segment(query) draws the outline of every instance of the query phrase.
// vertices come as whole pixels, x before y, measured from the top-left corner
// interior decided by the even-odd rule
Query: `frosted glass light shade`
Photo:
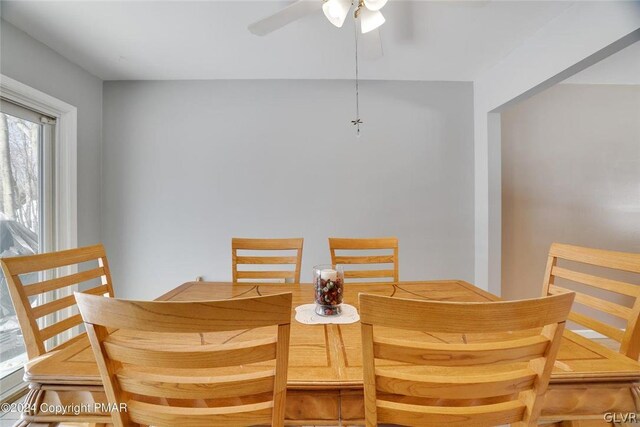
[[[388,0],[364,0],[365,7],[373,11],[377,11],[384,7]]]
[[[326,0],[322,7],[324,13],[326,17],[334,26],[338,27],[342,27],[351,7],[351,0]]]
[[[381,12],[377,11],[373,11],[366,8],[362,8],[360,12],[361,30],[363,34],[373,30],[381,26],[385,21],[385,19]]]

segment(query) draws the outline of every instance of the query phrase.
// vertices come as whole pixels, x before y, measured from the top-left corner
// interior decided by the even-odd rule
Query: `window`
[[[53,231],[53,149],[55,130],[55,119],[13,103],[4,99],[0,99],[0,257],[27,255],[51,250]],[[3,392],[12,389],[21,383],[20,367],[27,360],[21,332],[7,287],[6,278],[0,277],[0,377]],[[39,304],[44,301],[33,302]]]
[[[18,254],[51,251],[77,247],[77,108],[4,75],[0,74],[0,125],[3,139],[0,146],[0,170],[0,256],[14,256]],[[26,385],[22,381],[22,362],[26,359],[21,336],[3,274],[0,275],[0,401]],[[47,302],[38,300],[31,303],[37,305]],[[70,267],[64,274],[74,273]]]

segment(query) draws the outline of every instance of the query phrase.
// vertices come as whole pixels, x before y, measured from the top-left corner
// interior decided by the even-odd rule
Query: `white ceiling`
[[[277,1],[12,1],[1,2],[3,18],[97,76],[105,80],[194,79],[325,79],[352,78],[354,73],[354,25],[350,19],[342,29],[334,28],[319,12],[264,37],[253,36],[246,30],[247,25],[278,10],[289,2]],[[573,3],[566,1],[392,1],[383,10],[387,20],[381,31],[385,56],[378,60],[361,62],[361,77],[366,79],[471,81],[485,69],[493,65]]]
[[[562,83],[585,84],[609,84],[640,85],[640,41],[635,43],[613,54],[607,58],[580,72],[566,80]]]

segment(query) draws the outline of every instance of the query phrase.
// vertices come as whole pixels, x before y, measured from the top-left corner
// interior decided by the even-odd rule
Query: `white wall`
[[[94,244],[100,241],[100,175],[101,163],[100,159],[102,116],[102,81],[4,20],[0,20],[0,46],[1,52],[0,73],[77,107],[78,114],[77,143],[78,147],[77,164],[78,199],[78,246]]]
[[[200,274],[211,280],[231,280],[230,237],[305,237],[302,278],[308,282],[312,265],[329,261],[327,236],[398,236],[400,240],[400,280],[450,278],[472,280],[474,270],[473,245],[473,155],[472,88],[470,83],[370,82],[361,83],[362,138],[358,139],[350,122],[354,117],[354,94],[352,81],[244,81],[104,82],[104,148],[103,237],[108,250],[117,296],[150,299]]]
[[[640,85],[587,85],[561,84],[504,111],[502,115],[502,235],[502,295],[509,299],[536,297],[540,294],[549,247],[553,241],[619,251],[640,252]]]
[[[524,43],[474,81],[475,231],[475,284],[496,294],[500,294],[501,272],[501,177],[500,142],[499,109],[527,98],[584,69],[640,39],[640,1],[624,2],[576,2]]]

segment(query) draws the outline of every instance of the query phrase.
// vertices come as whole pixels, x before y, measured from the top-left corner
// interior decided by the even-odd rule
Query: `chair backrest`
[[[640,254],[619,252],[581,247],[564,244],[553,243],[550,249],[545,274],[542,295],[551,295],[569,292],[576,292],[574,308],[569,315],[570,320],[606,336],[620,343],[619,352],[636,360],[640,353],[640,277],[638,275],[635,284],[600,276],[603,275],[620,274],[620,271],[640,274]],[[564,265],[566,261],[575,262],[574,268],[583,269],[585,264],[609,269],[604,273],[588,274]],[[587,314],[575,310],[577,304],[586,308]],[[628,305],[620,304],[609,299],[628,300]],[[568,289],[565,285],[573,288],[576,283],[579,289]],[[593,314],[598,315],[598,319],[594,318]]]
[[[286,293],[261,297],[215,301],[169,302],[128,301],[76,293],[76,297],[98,365],[109,404],[127,404],[127,411],[112,412],[112,421],[116,427],[136,424],[162,426],[195,425],[203,426],[262,425],[283,426],[284,420],[292,294]],[[210,344],[207,333],[252,329],[267,326],[278,326],[269,337],[261,333],[260,338],[234,343]],[[196,342],[188,341],[188,336],[197,336]],[[268,361],[276,362],[272,365],[264,365]]]
[[[113,296],[112,283],[105,250],[101,244],[92,246],[43,254],[4,258],[0,260],[19,323],[22,330],[29,359],[43,354],[62,345],[68,345],[72,340],[62,341],[62,334],[81,324],[82,319],[79,313],[73,314],[76,303],[74,296],[70,292],[65,296],[56,298],[56,291],[61,292],[69,286],[100,280],[100,284],[83,291],[91,294]],[[56,269],[64,267],[74,267],[87,262],[96,263],[90,268],[63,276],[56,275]],[[38,281],[30,284],[23,284],[24,275],[36,276]],[[54,347],[47,349],[47,341],[57,337],[58,341]],[[71,315],[63,319],[60,310],[64,310]],[[73,339],[77,339],[82,334],[76,334]],[[43,318],[47,321],[45,327],[45,322],[37,320]],[[67,332],[66,336],[73,334]]]
[[[388,237],[386,238],[329,238],[329,244],[331,255],[332,264],[353,266],[354,265],[359,265],[358,269],[346,269],[344,272],[346,282],[349,279],[386,279],[392,282],[399,282],[398,263],[398,239],[394,237]],[[370,269],[371,266],[376,264],[391,264],[391,266],[383,269]],[[378,251],[383,250],[391,253],[370,255],[361,255],[372,250]],[[358,255],[346,255],[350,252],[352,253],[355,251]],[[335,254],[337,250],[340,254]]]
[[[541,399],[546,390],[574,294],[519,301],[482,303],[458,303],[411,300],[364,294],[359,294],[362,337],[366,426],[373,426],[379,423],[432,426],[496,425],[514,423],[534,424],[541,411]],[[451,339],[427,341],[424,337],[439,333]]]
[[[265,280],[273,280],[286,282],[299,283],[304,238],[270,239],[232,238],[232,277],[234,283],[243,280],[248,281]],[[295,270],[275,270],[260,271],[238,270],[238,265],[295,265]],[[255,256],[256,251],[296,251],[294,256]],[[238,251],[251,252],[246,255],[239,254]]]

